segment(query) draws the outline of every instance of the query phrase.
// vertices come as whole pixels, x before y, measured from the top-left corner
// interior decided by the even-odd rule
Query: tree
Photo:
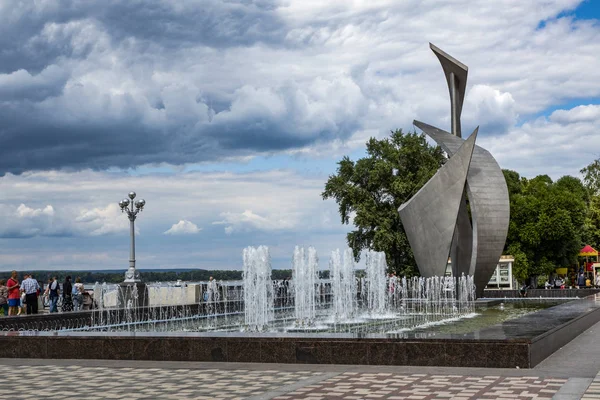
[[[583,181],[585,185],[586,189],[588,189],[592,195],[600,195],[600,159],[596,159],[590,164],[584,168],[580,171],[584,176]]]
[[[338,203],[342,224],[354,223],[356,229],[347,234],[347,242],[358,262],[362,250],[367,249],[385,252],[389,269],[400,275],[415,275],[418,270],[397,210],[402,204],[408,200],[426,183],[445,162],[444,152],[438,147],[430,146],[423,135],[415,132],[404,134],[400,129],[392,132],[390,137],[380,140],[372,138],[367,142],[367,156],[354,162],[347,157],[338,162],[337,173],[329,177],[322,195],[323,199],[333,199]]]
[[[600,247],[600,159],[597,159],[580,171],[584,176],[583,181],[587,190],[588,200],[588,211],[586,217],[583,238],[585,244],[588,244],[595,248]]]
[[[533,276],[553,273],[556,267],[568,267],[577,261],[577,255],[582,243],[582,236],[586,219],[588,192],[579,179],[567,175],[554,182],[545,174],[532,179],[520,178],[515,171],[504,171],[509,191],[511,215],[506,246],[506,251],[515,257],[513,274],[522,282]]]

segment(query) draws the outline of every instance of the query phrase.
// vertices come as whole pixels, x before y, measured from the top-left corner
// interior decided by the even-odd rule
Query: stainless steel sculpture
[[[409,200],[398,209],[399,213],[421,274],[425,276],[443,276],[445,271],[456,224],[456,220],[463,197],[466,180],[477,134],[477,129],[460,147],[444,166]]]
[[[458,209],[455,205],[455,198],[447,196],[449,188],[456,185],[456,181],[452,179],[440,179],[437,174],[412,198],[398,209],[421,274],[425,276],[441,275],[445,272],[448,254],[450,253],[454,275],[467,274],[473,275],[477,290],[477,295],[481,296],[495,269],[503,250],[507,234],[510,214],[508,192],[503,173],[498,164],[488,151],[478,146],[474,146],[473,154],[469,164]],[[451,159],[439,171],[447,167],[456,156],[462,157],[463,150],[469,141],[475,141],[474,134],[466,141],[461,138],[460,116],[466,87],[467,67],[430,43],[430,46],[442,64],[449,87],[451,102],[451,133],[417,121],[413,123],[438,143]],[[427,210],[427,203],[432,201],[431,195],[421,197],[420,192],[432,193],[444,202],[436,201],[440,208],[436,214],[447,213],[444,217],[438,216],[438,224],[426,224],[419,228],[416,219],[405,211],[408,204],[417,201],[426,203],[420,208]],[[435,248],[446,255],[444,261],[437,253],[434,261],[430,254]],[[453,221],[453,237],[448,240],[448,221]],[[467,195],[471,212],[471,221],[468,215],[466,203]],[[444,235],[429,231],[443,229]],[[455,166],[449,168],[458,168],[455,174],[460,174],[460,168]],[[455,161],[452,165],[461,164]]]

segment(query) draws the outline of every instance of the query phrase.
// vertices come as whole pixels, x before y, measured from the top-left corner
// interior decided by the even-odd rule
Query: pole
[[[131,217],[130,218],[130,240],[131,238],[130,245],[130,254],[129,267],[131,268],[135,268],[135,234],[134,221],[135,217],[133,216]]]

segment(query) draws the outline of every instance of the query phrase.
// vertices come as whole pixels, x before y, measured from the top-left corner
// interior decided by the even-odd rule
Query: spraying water
[[[245,324],[248,330],[261,331],[267,328],[269,324],[274,318],[273,285],[271,279],[271,272],[272,272],[270,255],[268,247],[264,246],[259,246],[258,248],[250,247],[245,248],[243,252],[243,280],[245,312]]]
[[[331,253],[330,265],[332,301],[333,301],[332,313],[335,321],[340,321],[350,319],[354,316],[357,309],[357,288],[354,268],[355,268],[353,255],[351,249],[346,249],[344,253],[343,262],[340,253],[339,249]]]
[[[296,324],[299,326],[312,326],[316,317],[316,296],[315,289],[318,283],[318,259],[316,251],[313,247],[309,247],[308,250],[296,246],[294,252],[292,270],[292,282],[294,291]]]
[[[386,309],[386,289],[387,285],[386,281],[387,265],[385,257],[385,253],[381,252],[368,251],[366,254],[366,281],[365,287],[367,299],[367,307],[372,314],[378,314],[383,313]]]

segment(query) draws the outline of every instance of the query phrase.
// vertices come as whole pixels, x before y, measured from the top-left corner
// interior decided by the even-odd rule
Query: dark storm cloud
[[[127,1],[129,2],[114,2],[111,7],[99,7],[92,14],[109,30],[116,41],[131,37],[168,46],[173,45],[178,47],[203,44],[212,47],[224,47],[249,45],[259,42],[274,44],[280,43],[286,28],[284,22],[273,13],[275,6],[274,2],[264,1],[251,1],[235,2],[231,1],[167,2]]]
[[[482,125],[488,133],[500,135],[515,126],[518,116],[538,113],[558,98],[578,96],[597,97],[597,60],[591,56],[598,25],[575,24],[563,17],[536,30],[538,18],[559,13],[565,6],[557,3],[543,15],[532,15],[541,10],[525,2],[507,8],[502,3],[490,8],[485,0],[471,7],[472,1],[462,0],[465,7],[430,7],[419,1],[357,2],[306,2],[302,0],[178,1],[4,1],[0,0],[0,174],[32,170],[128,167],[160,163],[181,164],[239,158],[270,152],[314,151],[324,155],[347,146],[358,147],[369,136],[383,136],[391,129],[409,127],[414,117],[439,125],[448,115],[447,91],[437,61],[427,48],[427,40],[433,40],[480,72],[471,75],[463,116],[463,127]],[[560,70],[549,70],[546,65],[563,65]],[[521,68],[513,68],[515,59],[523,60]],[[459,31],[455,23],[457,16],[463,19]],[[586,60],[578,65],[567,60]],[[454,45],[446,39],[455,36]]]
[[[243,58],[235,53],[227,65],[218,60],[233,51],[248,49],[282,49],[287,30],[272,1],[202,1],[196,2],[148,1],[104,2],[65,1],[60,4],[21,2],[13,9],[4,4],[0,19],[0,66],[0,174],[19,173],[30,170],[129,167],[152,163],[185,164],[298,148],[349,134],[357,125],[349,116],[362,114],[356,101],[348,111],[339,112],[317,85],[307,89],[294,83],[248,85],[244,74],[256,72],[236,63],[260,63],[264,60]],[[351,81],[322,80],[333,88],[337,96],[361,97]],[[269,67],[260,74],[270,74]]]
[[[253,44],[259,42],[274,44],[280,43],[285,33],[285,24],[271,11],[276,7],[273,1],[244,1],[240,2],[202,1],[185,2],[165,1],[112,1],[94,2],[75,0],[65,0],[58,2],[35,2],[25,0],[0,3],[0,72],[7,73],[22,69],[37,73],[60,58],[85,58],[91,50],[91,46],[74,47],[70,41],[76,39],[77,30],[57,28],[62,25],[84,21],[92,21],[102,26],[115,42],[135,38],[145,43],[166,47],[175,47],[204,45],[217,48]]]

